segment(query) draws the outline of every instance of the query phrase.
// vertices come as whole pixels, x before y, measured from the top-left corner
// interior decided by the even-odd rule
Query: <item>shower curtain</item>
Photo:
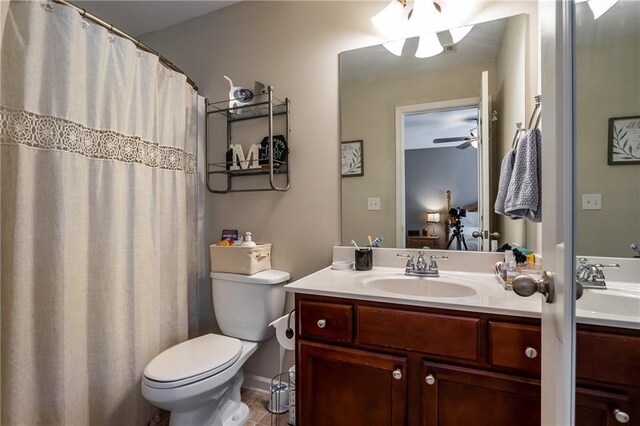
[[[72,8],[54,3],[11,1],[1,37],[0,63],[1,341],[1,425],[53,425],[146,424],[154,410],[141,396],[140,381],[144,367],[156,354],[196,333],[197,309],[196,170],[197,94],[182,75],[163,67],[156,56],[137,50],[134,44],[82,19]]]

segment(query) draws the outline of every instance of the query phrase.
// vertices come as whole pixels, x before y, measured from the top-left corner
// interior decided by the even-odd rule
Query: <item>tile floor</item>
[[[241,390],[241,400],[249,407],[250,413],[249,421],[247,422],[246,426],[286,426],[288,423],[289,414],[285,413],[277,416],[273,415],[267,410],[268,398],[266,394],[244,389]]]
[[[246,426],[288,426],[289,412],[277,416],[273,415],[267,410],[268,400],[268,395],[250,390],[241,389],[241,399],[249,408],[250,412],[250,416]],[[154,417],[148,424],[148,426],[169,426],[169,412],[164,410],[159,410]]]

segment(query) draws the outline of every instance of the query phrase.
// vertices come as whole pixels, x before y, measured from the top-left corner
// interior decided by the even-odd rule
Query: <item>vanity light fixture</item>
[[[588,0],[588,5],[592,11],[595,21],[610,9],[610,8],[618,2],[618,0]],[[576,4],[586,2],[587,0],[576,0],[575,2]]]
[[[382,45],[393,54],[397,56],[401,56],[406,37],[419,35],[419,45],[415,54],[416,58],[427,58],[441,53],[444,49],[433,29],[442,25],[443,20],[448,21],[447,17],[461,7],[460,2],[448,2],[428,0],[414,0],[412,8],[408,11],[406,0],[391,0],[388,5],[371,19],[372,25],[386,38],[390,41]],[[449,30],[454,44],[460,42],[472,29],[473,25],[466,26]],[[474,2],[467,0],[470,9]],[[443,6],[447,9],[443,12]],[[444,13],[451,9],[450,13]]]
[[[384,47],[396,56],[400,56],[405,42],[405,12],[406,0],[391,0],[389,4],[381,11],[370,19],[375,28],[386,38],[390,40],[395,40],[383,44]]]
[[[436,34],[432,32],[424,32],[435,27],[437,22],[440,6],[436,7],[435,3],[430,0],[415,0],[409,23],[411,29],[411,33],[416,34],[420,34],[418,47],[415,54],[416,58],[427,58],[440,54],[444,49]]]

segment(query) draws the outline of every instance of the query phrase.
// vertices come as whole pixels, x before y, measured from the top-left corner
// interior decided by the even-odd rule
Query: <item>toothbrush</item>
[[[350,244],[353,246],[355,246],[356,250],[360,250],[360,249],[356,242],[354,241],[356,240],[351,240]]]
[[[368,235],[369,247],[373,247],[372,239],[371,235]]]

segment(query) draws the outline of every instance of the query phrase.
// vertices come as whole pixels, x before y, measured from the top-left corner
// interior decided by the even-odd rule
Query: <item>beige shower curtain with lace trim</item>
[[[137,50],[132,43],[109,33],[106,29],[84,21],[76,11],[63,5],[20,1],[10,3],[0,47],[1,299],[1,425],[123,425],[147,423],[153,409],[140,395],[140,381],[144,365],[163,349],[187,339],[190,322],[195,333],[197,301],[196,296],[196,93],[182,75],[166,69],[155,56]]]

